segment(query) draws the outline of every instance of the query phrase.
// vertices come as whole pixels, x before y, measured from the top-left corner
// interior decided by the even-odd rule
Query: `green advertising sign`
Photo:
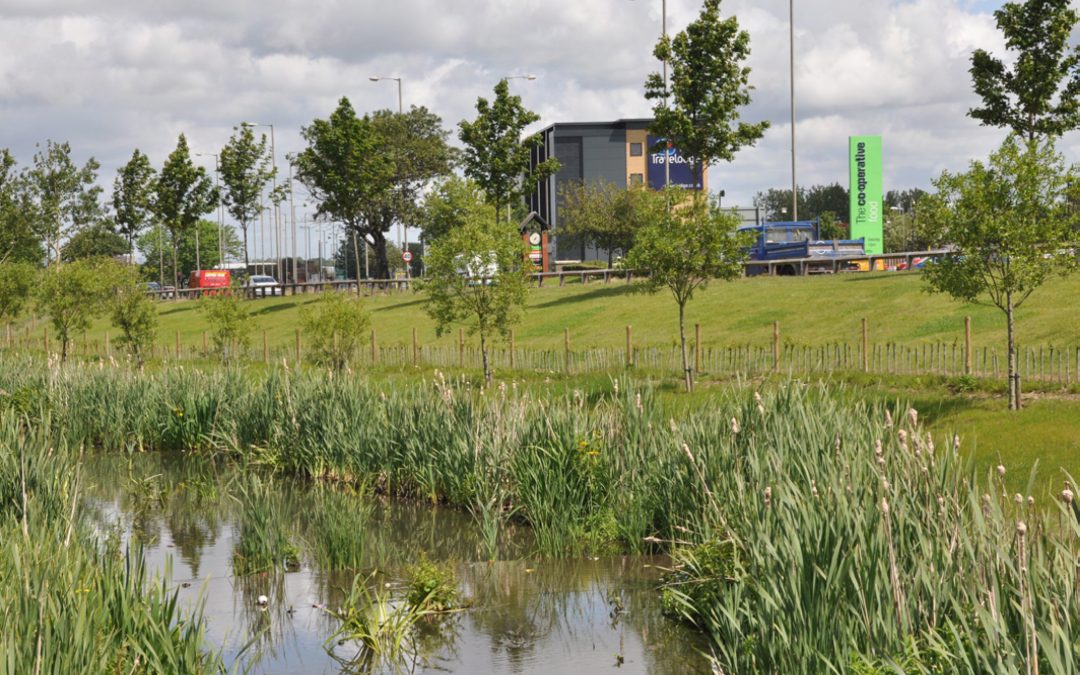
[[[880,136],[851,136],[849,140],[850,190],[850,213],[851,239],[864,238],[865,250],[868,254],[883,254],[882,189],[882,142]]]

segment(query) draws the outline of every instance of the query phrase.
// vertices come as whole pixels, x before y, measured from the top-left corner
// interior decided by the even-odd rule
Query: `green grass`
[[[856,343],[861,336],[861,317],[868,318],[871,341],[908,343],[963,340],[964,316],[972,316],[974,345],[1003,348],[1005,337],[1004,318],[996,308],[954,302],[944,296],[927,294],[918,273],[878,273],[794,278],[757,278],[712,284],[688,305],[687,324],[701,323],[703,347],[743,344],[768,345],[772,339],[772,321],[780,321],[783,340],[799,344]],[[609,283],[535,289],[529,295],[524,321],[516,329],[517,345],[529,348],[562,349],[564,328],[570,328],[572,349],[624,346],[626,325],[632,325],[635,345],[673,345],[677,340],[677,309],[667,294],[640,295],[620,280]],[[1023,345],[1075,345],[1080,332],[1080,274],[1066,279],[1055,279],[1037,291],[1017,313],[1018,339]],[[408,344],[415,326],[421,344],[454,345],[458,334],[436,338],[434,324],[423,311],[424,296],[416,292],[369,297],[366,301],[380,344]],[[253,300],[255,345],[260,345],[264,329],[271,348],[291,346],[299,319],[298,307],[315,299],[314,295]],[[173,345],[177,330],[184,345],[199,346],[207,326],[194,301],[161,302],[158,345]],[[86,338],[102,342],[108,325],[99,320]],[[40,335],[40,319],[33,334]]]

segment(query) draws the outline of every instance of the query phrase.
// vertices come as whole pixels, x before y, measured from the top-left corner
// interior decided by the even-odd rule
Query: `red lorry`
[[[205,289],[203,294],[212,294],[217,291],[208,289],[228,289],[231,281],[230,270],[197,270],[190,273],[188,289]]]

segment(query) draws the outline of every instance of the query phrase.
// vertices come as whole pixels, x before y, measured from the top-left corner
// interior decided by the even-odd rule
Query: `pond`
[[[346,490],[289,481],[252,480],[252,473],[190,455],[141,454],[130,457],[100,457],[86,463],[91,484],[86,510],[103,532],[125,544],[139,543],[150,568],[179,593],[180,601],[189,607],[203,606],[210,642],[222,651],[227,664],[252,673],[279,674],[359,672],[554,673],[600,672],[677,674],[709,671],[699,635],[662,616],[657,585],[668,561],[665,557],[620,556],[555,559],[535,557],[528,528],[509,526],[499,536],[497,561],[487,562],[481,529],[467,511],[387,500]],[[422,558],[452,567],[464,609],[415,626],[404,658],[357,665],[358,643],[333,637],[341,622],[333,613],[345,604],[356,577],[398,603],[409,567]],[[278,537],[289,554],[262,568],[245,563],[246,539]]]

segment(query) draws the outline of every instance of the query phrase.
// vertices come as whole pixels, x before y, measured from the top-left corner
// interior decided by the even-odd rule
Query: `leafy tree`
[[[848,225],[838,220],[835,214],[831,211],[825,211],[817,214],[819,237],[825,240],[845,239],[849,236]]]
[[[134,263],[134,250],[135,240],[150,222],[153,216],[154,183],[156,174],[147,156],[136,149],[127,163],[119,169],[114,180],[112,203],[117,233],[125,238],[130,256],[129,262]]]
[[[309,345],[308,352],[315,363],[328,366],[338,371],[346,369],[351,357],[356,354],[371,321],[361,299],[332,291],[328,288],[320,296],[316,302],[303,306],[300,313],[301,325]]]
[[[345,278],[394,278],[400,270],[404,270],[404,263],[401,249],[391,242],[387,241],[385,247],[387,267],[385,271],[378,271],[378,262],[375,250],[369,246],[365,247],[362,239],[358,237],[355,241],[360,248],[359,255],[354,248],[354,240],[352,236],[345,236],[340,240],[333,259],[336,268],[344,270]]]
[[[1006,128],[1025,137],[1030,142],[1041,136],[1055,138],[1080,125],[1080,103],[1076,100],[1080,90],[1080,48],[1070,44],[1070,37],[1079,17],[1069,0],[1025,0],[1021,2],[1008,2],[994,12],[997,25],[1005,37],[1007,49],[1014,53],[1011,65],[981,49],[972,54],[970,72],[975,92],[982,100],[983,106],[969,110],[968,115],[985,125]]]
[[[26,175],[15,171],[16,160],[7,149],[0,149],[0,263],[18,261],[40,263],[44,256],[44,251],[35,233]]]
[[[435,322],[438,336],[445,334],[453,323],[470,321],[469,332],[479,335],[485,381],[491,384],[492,372],[488,355],[489,343],[496,335],[507,336],[511,328],[520,318],[527,291],[528,279],[524,263],[524,247],[516,227],[508,223],[498,222],[491,211],[473,210],[469,220],[461,226],[451,229],[431,244],[427,257],[427,276],[423,286],[428,295],[425,309]]]
[[[147,231],[137,239],[136,246],[145,260],[142,267],[146,278],[158,278],[158,268],[161,264],[160,277],[172,279],[176,276],[171,262],[164,254],[165,250],[170,250],[172,243],[161,229],[156,228]],[[196,229],[199,242],[217,242],[219,234],[218,224],[212,220],[200,219],[195,227],[190,230],[180,233],[177,245],[177,263],[180,271],[196,269]],[[239,258],[243,245],[233,228],[226,226],[220,231],[226,256]],[[207,269],[218,267],[222,262],[218,246],[202,246],[200,263]]]
[[[917,188],[912,189],[898,190],[891,190],[885,193],[884,200],[887,211],[895,207],[903,212],[913,212],[917,207],[917,202],[923,197],[927,195],[927,191]]]
[[[276,168],[272,164],[272,158],[265,133],[256,141],[253,129],[250,125],[241,125],[218,155],[221,178],[225,188],[221,197],[230,215],[240,223],[243,239],[243,249],[245,268],[249,265],[248,246],[248,232],[251,225],[259,216],[263,207],[262,200],[263,193],[276,176]],[[271,195],[271,200],[280,199],[279,195]]]
[[[476,102],[477,117],[471,122],[464,120],[459,123],[459,137],[465,146],[463,161],[465,175],[477,183],[490,203],[495,207],[495,217],[501,219],[504,207],[521,200],[533,191],[537,183],[546,180],[559,169],[559,161],[552,157],[531,167],[531,152],[543,145],[543,139],[537,133],[522,140],[524,129],[530,124],[540,119],[538,115],[524,107],[519,96],[510,94],[508,81],[504,78],[497,83],[494,89],[495,97],[492,102],[480,96]]]
[[[68,262],[85,258],[122,256],[130,253],[128,242],[121,236],[112,230],[110,221],[102,220],[80,230],[70,237],[61,248],[61,261]]]
[[[425,197],[419,223],[422,229],[422,237],[426,243],[432,243],[451,230],[462,226],[479,216],[494,218],[493,208],[485,202],[483,191],[475,181],[457,176],[450,176],[436,185],[434,189]]]
[[[654,57],[669,64],[671,77],[667,87],[659,73],[650,73],[645,84],[645,98],[657,101],[653,111],[655,120],[649,130],[672,143],[688,157],[698,188],[703,185],[704,167],[719,160],[730,161],[741,147],[754,144],[769,126],[767,121],[751,124],[739,122],[739,108],[750,103],[749,68],[742,65],[750,53],[749,34],[739,29],[735,16],[720,18],[720,0],[705,0],[700,16],[674,37],[663,36],[654,50]]]
[[[386,190],[375,194],[367,203],[367,220],[376,231],[389,232],[395,222],[405,225],[418,223],[421,218],[421,197],[423,190],[435,180],[449,175],[457,157],[457,151],[446,143],[450,133],[443,128],[441,118],[422,107],[414,107],[402,114],[386,110],[376,111],[370,118],[378,140],[376,153],[391,169]],[[376,269],[390,271],[392,256],[383,248],[371,241],[378,264]]]
[[[680,340],[684,381],[687,391],[693,388],[692,366],[688,358],[685,330],[685,308],[697,290],[706,286],[713,279],[731,280],[740,277],[746,248],[752,242],[735,232],[740,222],[736,215],[718,208],[703,200],[696,201],[671,211],[655,203],[649,211],[653,216],[650,223],[637,232],[633,248],[629,252],[626,263],[629,268],[649,271],[649,277],[638,282],[640,288],[649,293],[668,290],[678,306]],[[671,189],[670,203],[682,203],[682,197],[677,189]],[[657,192],[653,200],[663,200],[666,196]]]
[[[0,323],[8,323],[18,318],[21,314],[27,302],[34,287],[38,272],[37,268],[29,263],[21,262],[0,262]]]
[[[113,326],[122,331],[117,343],[125,348],[138,365],[142,365],[146,352],[155,339],[158,322],[158,314],[151,299],[147,296],[145,284],[141,280],[136,267],[116,265],[108,284],[110,287],[105,304]]]
[[[928,288],[966,302],[987,302],[1005,313],[1007,327],[1010,410],[1021,408],[1021,390],[1015,342],[1015,313],[1022,303],[1050,277],[1076,269],[1078,256],[1068,247],[1078,217],[1066,198],[1080,190],[1074,167],[1067,167],[1050,140],[1025,142],[1013,133],[987,162],[972,161],[968,172],[955,175],[945,172],[933,182],[937,192],[919,201],[920,224],[936,246],[950,246],[953,252],[926,266],[923,275]]]
[[[95,182],[99,165],[92,157],[80,170],[71,158],[71,149],[68,143],[57,144],[51,141],[46,141],[46,146],[35,154],[33,166],[25,174],[27,197],[23,204],[32,220],[32,229],[35,236],[44,243],[51,260],[58,260],[60,256],[60,242],[69,230],[92,221],[99,213],[98,199],[101,189]]]
[[[212,345],[224,363],[228,363],[238,358],[240,352],[248,347],[252,328],[251,314],[243,297],[243,290],[235,280],[229,292],[203,296],[199,301],[199,309],[210,326]]]
[[[65,361],[72,336],[89,329],[92,319],[101,314],[111,289],[108,281],[116,263],[106,259],[82,259],[69,264],[52,266],[41,274],[34,292],[36,303],[40,311],[47,314],[61,344],[61,362]]]
[[[559,212],[559,237],[581,238],[608,253],[608,267],[612,265],[614,252],[619,251],[625,255],[631,248],[636,230],[641,226],[638,207],[646,203],[639,195],[645,188],[626,189],[607,182],[574,182],[566,184],[560,193],[561,201]]]
[[[199,232],[195,226],[202,216],[213,211],[218,201],[218,192],[204,169],[193,165],[185,135],[180,133],[176,149],[168,157],[155,183],[154,206],[155,214],[170,232],[171,238],[174,285],[180,286],[181,270],[178,266],[178,249],[181,236],[185,233],[194,230],[196,237],[196,266],[201,265],[198,237]]]
[[[388,275],[384,219],[371,219],[370,204],[385,198],[391,187],[395,167],[376,153],[386,143],[370,118],[359,118],[347,98],[342,97],[337,108],[327,120],[316,119],[311,125],[303,128],[301,134],[308,146],[294,158],[298,178],[309,190],[318,203],[315,217],[325,217],[343,224],[347,233],[355,232],[358,237],[364,237],[375,248],[377,264],[375,270],[376,275]]]

